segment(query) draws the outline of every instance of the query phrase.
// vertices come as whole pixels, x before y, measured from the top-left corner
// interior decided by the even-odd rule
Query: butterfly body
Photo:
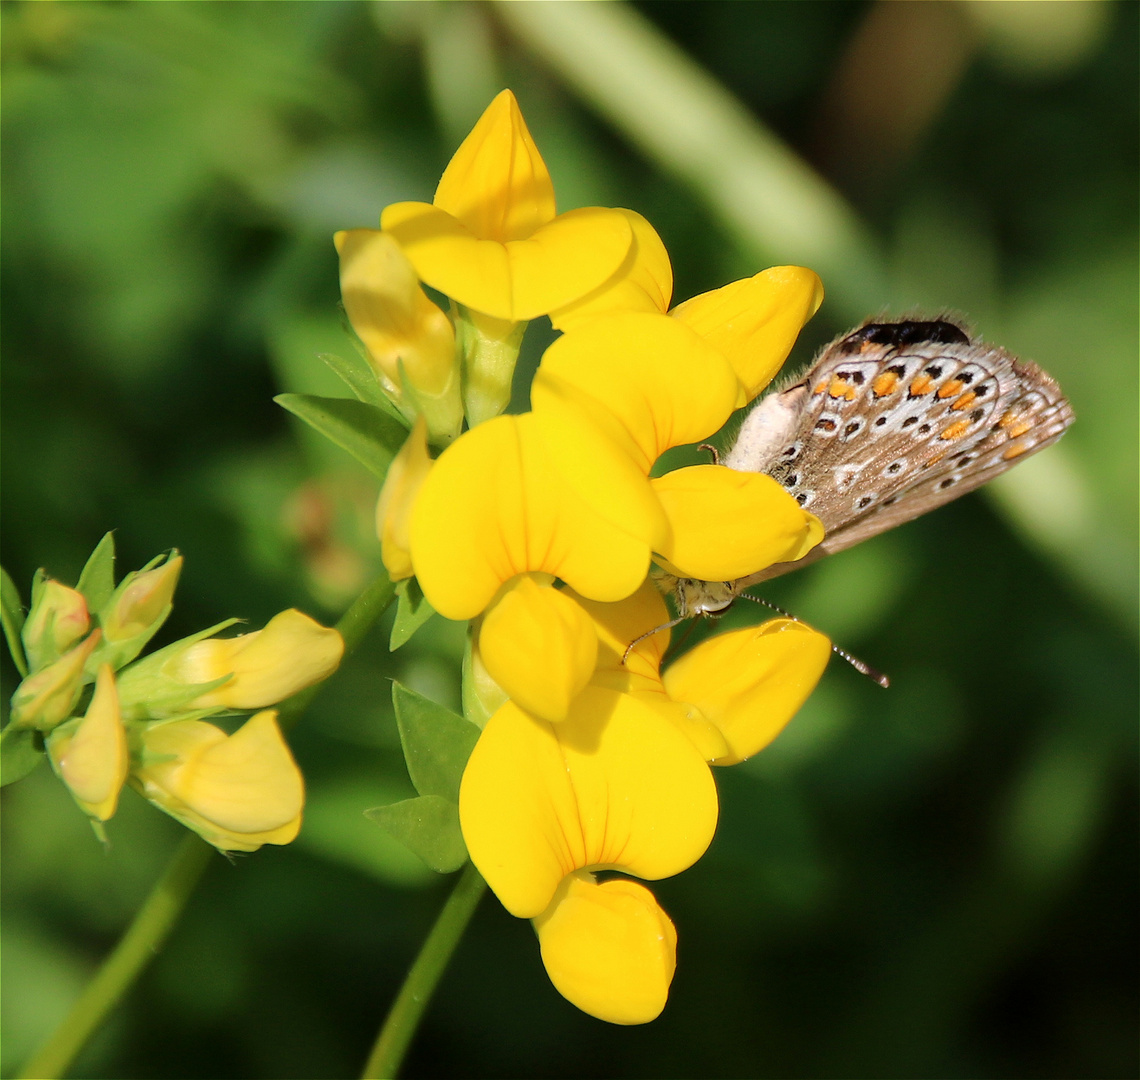
[[[743,589],[835,553],[925,513],[989,481],[1024,458],[1058,440],[1073,420],[1072,410],[1056,382],[1034,364],[1019,360],[1002,349],[973,342],[962,327],[948,320],[867,323],[829,345],[799,383],[765,397],[750,412],[722,464],[738,470],[767,473],[822,522],[826,537],[804,560],[774,565],[749,577],[730,582],[677,581],[673,589],[681,614],[714,614],[725,609]]]

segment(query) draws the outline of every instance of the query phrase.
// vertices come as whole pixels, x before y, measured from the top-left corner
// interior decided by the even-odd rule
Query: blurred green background
[[[801,364],[828,338],[874,312],[961,311],[984,337],[1040,362],[1067,390],[1079,419],[1064,441],[980,494],[775,584],[766,593],[893,677],[886,693],[838,662],[786,733],[748,764],[718,772],[722,818],[712,849],[691,871],[653,888],[679,927],[679,969],[664,1017],[645,1028],[612,1028],[576,1012],[547,983],[531,929],[487,897],[453,962],[405,1066],[407,1076],[1129,1077],[1137,1075],[1137,457],[1137,4],[1129,3],[816,2],[579,4],[4,2],[3,7],[3,562],[25,593],[37,565],[70,582],[105,529],[116,529],[122,572],[175,545],[187,556],[176,609],[158,645],[233,614],[259,624],[289,604],[333,621],[379,565],[371,523],[376,483],[270,402],[280,390],[344,394],[316,354],[345,351],[332,231],[374,225],[387,202],[429,198],[451,151],[498,88],[512,86],[552,171],[561,205],[627,205],[650,217],[672,252],[679,300],[774,263],[805,262],[821,272],[829,297],[792,355]],[[168,945],[75,1065],[80,1077],[336,1077],[357,1075],[379,1023],[449,887],[388,840],[361,812],[409,793],[388,697],[391,677],[453,705],[463,628],[438,620],[391,657],[382,626],[319,698],[291,739],[311,794],[299,841],[211,867]],[[54,1026],[125,926],[180,841],[180,828],[128,791],[102,851],[62,787],[44,767],[3,792],[3,1073],[8,1076]],[[527,338],[532,357],[549,331],[535,324]]]

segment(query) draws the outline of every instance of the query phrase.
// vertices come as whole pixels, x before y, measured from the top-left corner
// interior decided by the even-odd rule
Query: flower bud
[[[56,727],[47,738],[47,750],[54,769],[67,786],[78,805],[90,816],[101,821],[107,821],[115,812],[120,792],[128,772],[129,759],[126,733],[121,718],[112,666],[105,664],[99,669],[94,695],[84,717],[71,720]]]
[[[47,732],[67,717],[75,704],[83,687],[88,680],[84,673],[85,665],[100,641],[101,631],[97,629],[82,642],[53,663],[24,679],[17,688],[12,698],[11,724],[21,727],[33,727]]]
[[[424,294],[415,270],[392,235],[378,230],[356,229],[335,233],[334,240],[339,256],[342,297],[350,323],[364,345],[371,364],[384,390],[408,416],[424,415],[433,438],[443,443],[457,436],[461,427],[460,380],[453,329],[447,315]]]
[[[100,614],[100,623],[103,629],[105,658],[116,669],[135,658],[166,620],[172,608],[172,597],[177,584],[183,560],[180,555],[173,555],[160,565],[126,575]]]
[[[185,685],[211,682],[227,675],[233,675],[228,681],[194,699],[185,706],[189,709],[208,708],[254,709],[277,703],[322,680],[337,669],[344,650],[343,638],[335,629],[326,628],[294,608],[275,615],[263,630],[231,638],[198,641],[181,650],[175,649],[162,668],[163,676]]]
[[[410,518],[415,497],[432,466],[432,460],[428,453],[425,424],[421,417],[416,423],[400,451],[390,464],[377,504],[376,523],[383,563],[393,581],[409,578],[414,574],[410,550]]]
[[[299,832],[304,799],[303,778],[278,727],[274,710],[256,713],[232,736],[211,724],[196,719],[151,725],[143,733],[142,764],[133,771],[130,782],[149,800],[222,851],[254,851],[264,843],[283,844],[291,842]]]
[[[85,598],[77,591],[51,579],[43,581],[21,633],[29,668],[33,672],[56,660],[89,631],[90,619]]]

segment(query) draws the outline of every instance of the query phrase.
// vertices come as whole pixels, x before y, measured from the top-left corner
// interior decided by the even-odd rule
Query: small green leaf
[[[419,628],[425,624],[436,611],[425,598],[415,577],[401,580],[396,587],[398,601],[397,610],[390,636],[390,651],[394,652],[409,640]]]
[[[115,549],[113,533],[108,531],[100,541],[89,558],[81,574],[76,588],[85,597],[90,611],[95,612],[103,609],[115,591],[114,575]]]
[[[0,786],[4,786],[22,778],[33,770],[44,757],[41,741],[36,738],[37,733],[31,728],[13,728],[10,724],[0,735]]]
[[[27,677],[28,669],[21,638],[21,633],[25,619],[18,589],[8,573],[0,567],[0,620],[12,659],[21,677]]]
[[[405,423],[401,415],[389,399],[372,369],[365,359],[357,354],[346,359],[336,354],[322,353],[317,357],[342,379],[358,400],[382,409],[401,422]]]
[[[393,683],[393,702],[409,775],[419,795],[439,796],[457,804],[463,771],[480,733],[478,728],[443,706],[398,683]]]
[[[417,855],[432,869],[441,873],[448,873],[459,869],[467,861],[468,855],[461,831],[457,805],[445,798],[434,795],[427,795],[367,810],[366,815]]]
[[[296,394],[282,394],[275,397],[275,401],[356,458],[378,477],[383,479],[391,461],[407,437],[406,427],[375,406],[345,398],[333,398]]]

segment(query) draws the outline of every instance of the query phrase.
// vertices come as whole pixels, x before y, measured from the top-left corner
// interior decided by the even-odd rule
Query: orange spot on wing
[[[965,384],[959,379],[950,379],[937,391],[937,396],[944,399],[955,396],[964,388]]]
[[[929,468],[941,461],[945,457],[945,453],[943,452],[935,455],[923,463],[923,468]]]
[[[1017,443],[1008,447],[1002,454],[1003,459],[1007,460],[1011,460],[1019,456],[1028,450],[1028,446],[1021,443]]]
[[[1006,428],[1017,422],[1018,417],[1012,410],[1008,410],[1003,415],[998,422],[999,427]]]
[[[920,396],[930,392],[933,385],[933,380],[927,373],[922,373],[911,382],[908,393],[912,396]]]
[[[964,419],[960,419],[950,425],[940,433],[940,439],[945,440],[951,440],[959,438],[966,433],[970,426],[968,420]]]
[[[874,379],[872,383],[872,391],[876,397],[882,397],[887,396],[896,391],[899,382],[899,378],[897,374],[893,372],[883,372]]]
[[[825,380],[817,384],[813,390],[813,395],[818,395],[823,393],[828,388],[828,382]]]
[[[1008,434],[1009,438],[1016,438],[1026,433],[1032,429],[1033,425],[1032,421],[1022,420],[1010,427]]]
[[[845,399],[849,401],[854,401],[857,395],[857,391],[855,387],[849,385],[847,390],[844,395]]]
[[[834,398],[846,397],[850,388],[847,382],[836,377],[833,377],[828,390],[829,395]]]
[[[952,410],[957,411],[965,410],[971,406],[976,399],[977,396],[973,389],[959,398],[951,407]]]

